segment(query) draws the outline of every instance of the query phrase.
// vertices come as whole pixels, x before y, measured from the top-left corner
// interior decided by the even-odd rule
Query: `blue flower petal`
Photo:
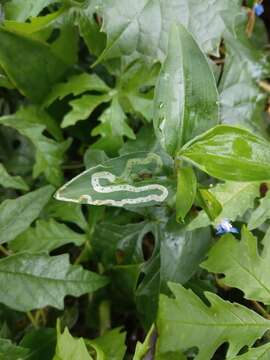
[[[257,16],[261,16],[264,12],[264,6],[261,4],[257,4],[259,3],[255,4],[253,9],[255,13]]]

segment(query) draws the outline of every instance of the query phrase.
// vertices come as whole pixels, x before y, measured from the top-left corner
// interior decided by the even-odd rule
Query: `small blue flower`
[[[239,233],[238,229],[232,226],[228,219],[224,219],[217,225],[216,230],[217,230],[216,235],[220,235],[228,233]]]
[[[262,4],[256,3],[253,8],[254,11],[257,16],[261,16],[264,12],[264,6]]]

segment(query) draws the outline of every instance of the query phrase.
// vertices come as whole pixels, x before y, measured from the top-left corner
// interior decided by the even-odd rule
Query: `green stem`
[[[100,336],[104,335],[109,328],[110,330],[111,325],[110,306],[110,302],[107,300],[105,300],[100,304],[99,309],[100,328]]]
[[[0,251],[6,256],[12,255],[11,254],[4,246],[0,245]]]
[[[26,312],[26,314],[32,325],[35,329],[38,329],[38,325],[35,318],[34,317],[30,311],[28,312]]]

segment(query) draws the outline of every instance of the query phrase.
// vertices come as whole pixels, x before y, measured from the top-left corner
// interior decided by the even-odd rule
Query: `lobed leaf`
[[[202,300],[195,295],[192,291],[186,289],[180,285],[170,283],[169,286],[175,298],[169,298],[164,295],[160,295],[159,311],[157,321],[157,330],[159,335],[157,351],[157,359],[159,359],[159,354],[164,356],[169,352],[183,352],[192,347],[197,347],[199,352],[195,359],[200,360],[211,359],[217,348],[225,342],[229,342],[229,347],[227,353],[228,358],[235,356],[244,345],[250,346],[268,330],[270,325],[269,320],[264,319],[253,311],[241,305],[225,301],[213,293],[205,293],[206,298],[210,304],[210,306],[205,305]]]
[[[261,199],[260,200],[259,206],[253,211],[248,222],[248,230],[252,230],[260,226],[267,220],[270,218],[270,192],[266,192],[268,193]]]
[[[0,302],[5,304],[10,308],[25,312],[30,310],[42,308],[49,305],[59,309],[64,307],[63,299],[67,295],[79,296],[86,293],[94,291],[106,285],[108,282],[106,278],[95,273],[85,270],[81,267],[76,265],[70,265],[67,254],[51,257],[44,253],[39,253],[31,254],[26,252],[10,256],[0,260]]]
[[[42,124],[38,116],[38,112],[34,114],[31,108],[21,108],[17,113],[0,117],[0,124],[16,129],[21,134],[29,139],[34,145],[36,149],[36,162],[33,171],[33,177],[35,178],[42,173],[44,173],[48,180],[54,185],[59,185],[62,181],[63,176],[61,167],[60,166],[63,161],[63,155],[71,143],[70,139],[58,143],[42,134],[46,127]],[[49,129],[51,128],[49,124]]]
[[[25,191],[29,190],[29,188],[26,182],[19,176],[12,176],[8,173],[3,164],[0,164],[0,185],[7,188],[12,188]]]
[[[207,260],[201,264],[202,267],[212,272],[225,274],[225,277],[221,279],[226,285],[238,288],[244,292],[245,298],[253,300],[261,301],[265,304],[270,304],[270,283],[268,273],[270,254],[270,249],[269,240],[270,232],[267,232],[263,240],[264,248],[261,255],[259,254],[257,240],[245,227],[242,230],[241,241],[236,240],[233,236],[229,234],[222,237],[209,252]]]
[[[72,243],[77,246],[81,246],[86,242],[87,238],[85,234],[79,234],[72,230],[67,226],[63,224],[59,223],[52,219],[47,220],[49,221],[39,220],[37,221],[35,227],[30,227],[24,232],[14,239],[9,246],[12,251],[17,252],[27,251],[32,253],[44,251],[45,252],[49,252],[66,244]]]
[[[63,333],[60,332],[60,328],[58,328],[57,335],[57,342],[55,355],[52,360],[78,360],[76,359],[85,360],[93,360],[93,359],[90,355],[84,342],[83,338],[74,338],[70,333],[67,327],[66,327]]]
[[[230,360],[268,360],[270,353],[270,344],[268,343],[267,343],[263,345],[255,348],[252,348],[247,352],[243,354],[229,359]]]
[[[137,51],[143,56],[156,60],[156,59],[163,60],[166,52],[168,41],[168,33],[171,25],[176,22],[188,27],[205,51],[216,53],[219,45],[220,39],[226,27],[224,21],[225,16],[231,25],[234,24],[236,15],[240,9],[238,1],[216,0],[209,7],[209,2],[205,0],[199,2],[186,0],[143,0],[135,1],[117,0],[106,0],[99,6],[98,11],[101,15],[103,19],[102,30],[107,34],[107,43],[105,49],[98,59],[99,62],[103,60],[131,54]],[[201,31],[201,29],[207,29],[207,31]]]

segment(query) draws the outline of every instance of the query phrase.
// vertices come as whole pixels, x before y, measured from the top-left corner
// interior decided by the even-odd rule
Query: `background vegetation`
[[[270,192],[270,151],[268,95],[270,91],[267,29],[270,15],[270,3],[228,0],[2,0],[0,6],[0,257],[0,359],[13,360],[119,360],[228,359],[233,360],[270,359],[270,298]],[[110,184],[103,179],[101,186],[112,186],[111,190],[100,195],[91,181],[98,171],[105,171],[115,177]],[[74,182],[63,185],[81,173]]]

